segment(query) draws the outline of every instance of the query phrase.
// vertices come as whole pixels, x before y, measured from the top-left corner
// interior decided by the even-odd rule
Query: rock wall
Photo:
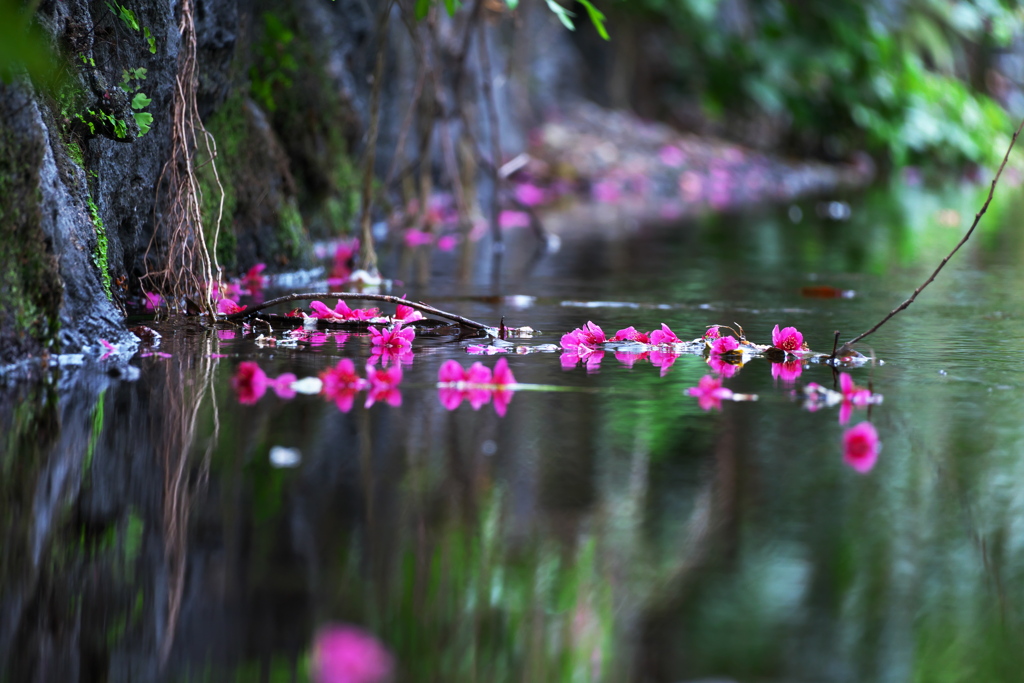
[[[0,207],[4,224],[0,239],[6,262],[0,278],[0,297],[9,304],[0,309],[0,368],[25,359],[31,365],[48,354],[97,349],[99,340],[132,344],[123,322],[132,304],[141,302],[146,268],[158,268],[159,244],[147,255],[156,224],[167,208],[167,191],[161,180],[172,146],[173,105],[181,48],[179,2],[110,3],[97,0],[43,0],[35,17],[50,37],[63,80],[34,84],[27,78],[0,87]],[[284,0],[195,0],[198,111],[217,144],[216,177],[201,144],[196,156],[204,220],[209,228],[222,212],[216,255],[230,275],[261,261],[279,269],[307,263],[310,238],[349,232],[358,208],[358,159],[368,118],[372,73],[378,42],[374,31],[382,2]],[[494,66],[502,145],[506,154],[525,149],[527,130],[543,115],[578,94],[579,56],[565,30],[540,0],[526,0],[514,19],[486,8],[481,13]],[[407,24],[396,6],[385,38],[386,64],[376,171],[382,176],[390,168],[420,71]],[[451,88],[452,63],[459,58],[466,13],[438,18],[434,55],[443,90]],[[488,133],[482,107],[476,48],[471,46],[460,91],[482,146]],[[412,129],[460,125],[420,110]],[[416,134],[407,136],[405,160],[420,154]],[[436,142],[426,150],[432,167],[439,167]]]

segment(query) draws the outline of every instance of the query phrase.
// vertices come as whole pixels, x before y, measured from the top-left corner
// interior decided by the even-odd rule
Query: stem
[[[490,224],[495,250],[503,250],[503,238],[499,223],[499,202],[500,178],[499,167],[501,163],[500,134],[499,136],[497,109],[492,86],[492,74],[486,39],[486,25],[480,22],[479,29],[478,48],[481,67],[481,82],[485,106],[487,113],[492,162],[489,166],[489,172],[492,182],[491,211]]]
[[[377,273],[377,256],[374,248],[371,227],[373,202],[372,185],[377,141],[379,130],[380,106],[386,47],[386,34],[393,0],[389,0],[385,5],[378,23],[377,36],[377,50],[371,98],[370,122],[364,159],[364,172],[361,201],[362,209],[360,222],[361,234],[359,266],[373,275]]]
[[[423,303],[411,301],[400,297],[389,295],[354,292],[316,292],[312,293],[296,293],[283,296],[249,307],[244,311],[224,316],[223,320],[235,320],[251,316],[257,312],[275,305],[292,301],[335,298],[377,301],[405,305],[422,312],[453,321],[470,328],[485,331],[492,329],[488,326],[453,313],[444,311]]]
[[[873,327],[845,343],[840,351],[845,351],[851,345],[873,333],[897,314],[908,307],[925,288],[931,283],[946,264],[952,257],[970,238],[992,201],[996,186],[1007,163],[1010,154],[1019,135],[1024,127],[1024,119],[1014,133],[1001,163],[992,181],[987,198],[979,211],[976,215],[970,228],[948,255],[943,259],[927,279],[903,302],[895,308]]]

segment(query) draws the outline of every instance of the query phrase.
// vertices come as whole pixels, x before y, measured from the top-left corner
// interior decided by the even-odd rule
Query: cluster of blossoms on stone
[[[516,386],[516,381],[505,358],[500,358],[492,370],[478,361],[465,370],[456,360],[448,360],[440,367],[438,375],[438,396],[443,407],[449,411],[454,410],[464,401],[468,401],[474,411],[493,400],[494,410],[500,417],[505,415]]]

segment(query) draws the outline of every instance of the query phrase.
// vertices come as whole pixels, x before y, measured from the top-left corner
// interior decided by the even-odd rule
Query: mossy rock
[[[45,149],[45,141],[40,131],[32,125],[27,116],[14,111],[19,104],[24,108],[24,99],[9,86],[0,84],[0,208],[0,253],[4,254],[0,274],[0,364],[57,349],[62,289],[52,245],[45,237],[41,224],[42,201],[39,172]]]

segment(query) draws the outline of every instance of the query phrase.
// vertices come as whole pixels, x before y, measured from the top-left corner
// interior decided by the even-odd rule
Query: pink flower
[[[880,444],[876,430],[870,422],[862,422],[844,432],[843,439],[843,460],[860,473],[867,473],[875,466],[880,448]]]
[[[339,361],[337,365],[324,371],[320,375],[323,385],[321,393],[327,400],[333,400],[342,412],[349,412],[353,405],[355,394],[367,385],[367,381],[359,377],[355,370],[352,360],[346,358]]]
[[[840,384],[840,389],[843,396],[843,400],[857,406],[864,406],[870,404],[872,395],[870,390],[856,386],[848,373],[841,373],[839,378]]]
[[[773,379],[782,379],[782,382],[791,383],[800,377],[803,370],[803,366],[801,360],[794,360],[789,362],[779,363],[772,362],[771,367],[771,371]]]
[[[439,238],[437,244],[437,248],[442,251],[447,252],[452,250],[457,246],[459,239],[457,235],[446,235]]]
[[[411,328],[402,328],[401,322],[396,322],[392,328],[383,328],[379,330],[373,326],[368,327],[371,337],[371,344],[376,347],[381,347],[382,350],[389,349],[396,352],[405,349],[411,348],[411,343],[415,336],[415,331]]]
[[[339,314],[346,320],[351,320],[364,321],[379,317],[380,313],[379,308],[369,308],[365,309],[357,308],[355,309],[349,308],[345,301],[339,300],[335,308],[335,312]]]
[[[731,363],[723,359],[719,354],[711,354],[707,359],[707,363],[712,370],[720,375],[723,379],[733,377],[743,367],[737,363]]]
[[[269,380],[269,385],[275,392],[279,398],[287,400],[295,397],[296,393],[292,387],[292,383],[296,382],[297,378],[293,373],[283,373],[273,380]]]
[[[352,309],[342,300],[338,300],[335,308],[331,309],[319,301],[312,301],[310,307],[313,313],[311,317],[334,321],[339,321],[356,320],[361,321],[370,320],[379,316],[379,309],[375,308],[367,309]]]
[[[530,215],[522,211],[502,210],[499,215],[499,226],[504,229],[521,228],[530,226]]]
[[[579,338],[583,344],[593,347],[606,342],[607,340],[602,329],[591,321],[588,321],[585,326],[579,329]]]
[[[516,380],[509,367],[506,359],[502,356],[495,365],[491,380],[494,386],[493,395],[494,402],[493,403],[495,411],[499,416],[504,417],[514,392],[512,388],[516,384]]]
[[[404,235],[404,239],[406,246],[413,248],[424,245],[432,244],[433,240],[433,236],[429,233],[425,231],[413,229],[408,229]]]
[[[231,381],[232,386],[238,395],[239,402],[245,405],[251,405],[257,403],[270,387],[281,399],[289,399],[295,397],[295,392],[291,385],[297,380],[296,376],[291,373],[285,373],[274,379],[268,377],[256,362],[244,361],[239,366]]]
[[[840,388],[842,396],[842,401],[839,412],[839,424],[843,425],[847,424],[852,416],[854,407],[864,407],[872,402],[872,395],[870,390],[858,387],[854,383],[851,377],[848,373],[840,373]]]
[[[495,365],[491,380],[492,384],[499,388],[508,387],[516,384],[515,378],[508,365],[506,358],[500,358]]]
[[[729,335],[717,338],[713,343],[711,349],[711,354],[725,354],[733,352],[739,348],[739,343],[733,336]]]
[[[516,200],[525,206],[536,206],[544,203],[547,199],[547,194],[545,190],[531,183],[523,183],[516,186],[514,192]]]
[[[370,386],[365,405],[366,409],[370,407],[377,401],[383,401],[394,407],[401,405],[402,399],[398,387],[402,379],[402,373],[401,366],[397,364],[388,369],[377,370],[373,365],[366,365],[367,380]]]
[[[680,355],[672,352],[656,349],[650,350],[650,361],[653,366],[660,368],[660,376],[663,377],[668,373],[671,367]]]
[[[240,362],[237,372],[232,378],[231,383],[238,396],[239,402],[245,405],[254,405],[264,395],[269,384],[268,377],[256,363],[251,361]]]
[[[470,368],[464,371],[458,361],[448,360],[439,370],[439,392],[439,398],[443,406],[448,410],[453,410],[459,406],[463,400],[468,399],[473,409],[477,410],[491,399],[491,392],[492,375],[491,370],[479,362],[475,362]]]
[[[333,625],[322,628],[315,638],[312,656],[312,676],[315,683],[381,683],[389,677],[393,669],[393,661],[391,656],[381,643],[371,635],[355,627],[346,625]]]
[[[412,365],[416,356],[410,347],[403,347],[397,348],[386,346],[373,346],[371,355],[368,360],[369,365],[377,365],[379,361],[382,367],[388,367],[394,362],[407,366]]]
[[[265,285],[265,278],[262,274],[266,267],[265,263],[258,263],[248,270],[246,274],[242,277],[241,283],[245,288],[251,292],[262,289]]]
[[[164,305],[164,301],[162,296],[156,293],[144,292],[145,300],[144,305],[146,311],[154,311]]]
[[[244,306],[239,306],[234,300],[227,298],[222,298],[217,303],[217,312],[223,315],[229,315],[243,311],[248,307]]]
[[[688,389],[687,393],[698,398],[700,407],[704,410],[707,411],[713,408],[721,410],[721,401],[724,399],[729,399],[734,395],[732,391],[722,386],[722,380],[713,377],[709,375],[705,375],[700,379],[697,387],[692,387]]]
[[[396,305],[396,312],[394,316],[394,319],[404,324],[419,320],[423,320],[425,317],[421,312],[407,305],[401,304]]]
[[[666,145],[659,150],[659,158],[663,165],[673,168],[678,168],[685,162],[686,156],[683,151],[673,145]]]
[[[648,359],[650,353],[646,351],[643,352],[635,353],[624,351],[616,351],[614,355],[619,362],[627,367],[632,368],[636,361]]]
[[[804,342],[802,334],[795,327],[788,327],[781,330],[777,324],[772,331],[772,345],[776,348],[787,352],[796,353],[802,351]]]
[[[228,340],[236,338],[236,331],[231,329],[219,329],[216,334],[219,340]]]
[[[704,335],[703,334],[704,339],[716,339],[720,336],[719,329],[719,325],[715,325],[708,328]]]
[[[608,341],[632,341],[647,344],[651,343],[649,335],[639,332],[632,326],[620,330]]]
[[[681,342],[680,340],[674,332],[666,325],[662,322],[660,330],[652,331],[649,336],[651,344],[659,345],[660,344],[669,344]]]
[[[621,198],[621,189],[618,183],[610,180],[603,180],[594,184],[591,189],[591,194],[594,200],[604,203],[617,203]]]
[[[340,280],[347,280],[351,272],[352,261],[359,248],[359,241],[357,238],[351,240],[339,242],[334,253],[331,277]]]

